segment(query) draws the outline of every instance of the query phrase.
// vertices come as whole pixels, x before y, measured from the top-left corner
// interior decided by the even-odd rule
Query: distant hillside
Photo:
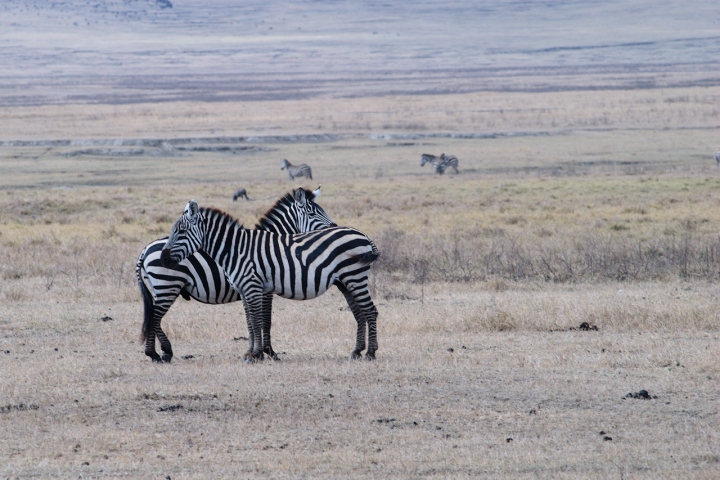
[[[460,92],[487,90],[548,90],[594,88],[638,88],[720,84],[720,11],[715,0],[700,0],[693,3],[644,1],[623,2],[571,1],[464,1],[428,0],[409,3],[400,2],[312,1],[301,2],[214,0],[26,0],[5,0],[0,3],[0,106],[96,102],[120,103],[190,99],[209,100],[299,98],[317,96],[350,96]]]

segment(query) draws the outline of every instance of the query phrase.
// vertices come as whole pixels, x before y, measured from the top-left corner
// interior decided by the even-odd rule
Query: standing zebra
[[[355,348],[351,358],[360,358],[365,346],[366,323],[368,342],[366,359],[374,359],[377,348],[376,321],[378,312],[371,299],[368,289],[368,274],[371,265],[380,255],[372,241],[359,231],[345,227],[334,227],[302,234],[284,235],[258,230],[247,230],[228,214],[214,209],[200,208],[192,199],[186,206],[183,214],[173,226],[169,238],[162,251],[161,258],[164,265],[171,266],[183,261],[198,250],[204,251],[222,266],[226,276],[243,300],[250,334],[249,348],[245,355],[246,362],[263,358],[264,345],[262,329],[266,319],[272,315],[267,303],[274,293],[288,299],[305,300],[320,296],[333,284],[337,285],[346,297],[358,324]]]
[[[239,198],[243,198],[243,196],[246,200],[250,200],[247,194],[247,192],[245,188],[239,188],[233,195],[233,201],[236,201],[238,197]]]
[[[312,180],[312,172],[310,167],[306,164],[301,164],[294,167],[287,159],[283,159],[281,166],[281,170],[287,169],[287,173],[292,181],[296,177],[306,177]]]
[[[162,319],[170,307],[181,294],[186,300],[194,299],[206,304],[221,304],[239,301],[240,297],[228,282],[221,266],[203,251],[199,251],[173,268],[167,268],[161,265],[160,252],[169,237],[164,237],[153,242],[146,246],[137,261],[136,274],[144,303],[144,319],[142,333],[146,342],[145,353],[155,361],[170,362],[173,354],[171,345],[161,326]],[[315,201],[320,197],[321,185],[317,190],[311,191],[299,188],[279,199],[275,204],[259,221],[255,228],[281,234],[300,233],[335,226],[335,224]],[[155,351],[155,339],[156,335],[160,342],[163,353],[162,359]],[[271,357],[277,358],[267,337],[266,351]],[[270,327],[268,323],[267,330],[269,335]]]
[[[717,150],[714,155],[714,158],[718,167],[720,167],[720,150]]]
[[[456,174],[459,173],[458,168],[459,161],[456,157],[451,155],[447,156],[442,152],[440,159],[443,165],[443,171],[449,167],[452,167],[455,171]]]

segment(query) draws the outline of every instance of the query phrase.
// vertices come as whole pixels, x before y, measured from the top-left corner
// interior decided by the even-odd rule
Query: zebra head
[[[281,170],[283,170],[292,165],[290,163],[287,159],[283,159],[281,163]]]
[[[321,206],[315,203],[321,193],[321,185],[314,191],[298,188],[280,198],[271,209],[264,214],[259,221],[255,228],[282,234],[291,234],[302,233],[337,226],[329,217]]]
[[[185,208],[183,215],[175,222],[172,228],[168,239],[161,253],[161,262],[164,267],[168,268],[172,268],[199,249],[202,245],[207,227],[204,216],[199,210],[197,203],[191,199]]]
[[[433,155],[429,154],[423,154],[422,153],[420,167],[424,166],[426,163],[430,163],[437,158]]]

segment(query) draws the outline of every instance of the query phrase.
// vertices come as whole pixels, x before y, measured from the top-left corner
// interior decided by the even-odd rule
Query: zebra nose
[[[162,266],[167,268],[170,267],[174,266],[176,262],[174,262],[172,258],[169,250],[163,249],[161,253],[161,262]]]

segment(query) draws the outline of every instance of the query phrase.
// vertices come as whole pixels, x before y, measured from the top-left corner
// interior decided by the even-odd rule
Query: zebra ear
[[[296,203],[301,207],[305,205],[306,201],[306,194],[304,188],[297,188],[294,192],[294,198]]]
[[[317,189],[313,191],[313,196],[312,200],[316,202],[319,198],[321,194],[321,183]]]
[[[196,223],[199,208],[195,200],[191,200],[185,207],[184,213],[192,223]]]

